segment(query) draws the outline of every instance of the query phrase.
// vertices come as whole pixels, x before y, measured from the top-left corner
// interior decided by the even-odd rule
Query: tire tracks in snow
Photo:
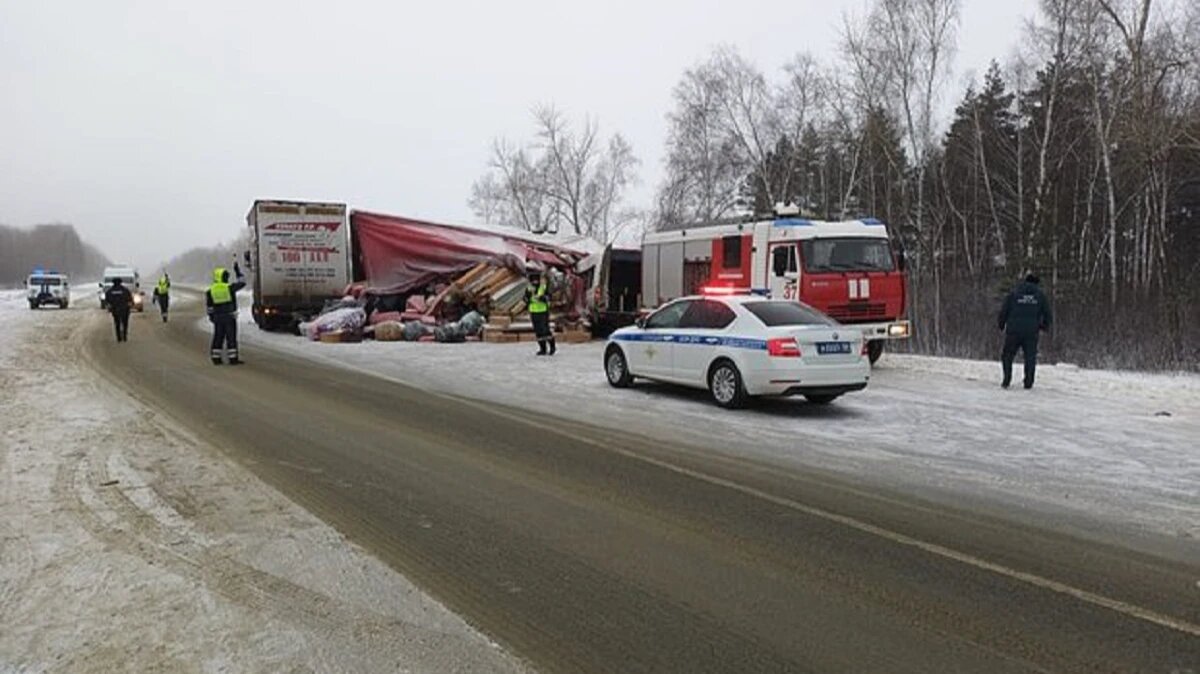
[[[419,667],[437,670],[446,667],[446,654],[463,651],[464,636],[440,625],[423,625],[403,617],[387,615],[304,586],[235,558],[237,544],[219,542],[220,532],[207,532],[181,512],[195,509],[196,503],[181,502],[205,496],[156,490],[157,480],[144,477],[112,438],[102,438],[90,450],[59,466],[53,489],[56,498],[69,503],[79,525],[108,548],[132,556],[198,584],[231,603],[286,624],[319,633],[334,642],[349,643],[365,653],[384,654],[400,650]],[[151,436],[152,445],[174,448],[165,451],[185,451],[205,444],[157,413],[148,412],[122,431]],[[131,408],[143,409],[136,392],[104,374],[94,361],[84,334],[90,327],[81,325],[74,346],[80,363],[105,382],[105,394],[127,397]],[[221,508],[220,495],[212,494],[213,503],[202,504],[211,510]],[[234,487],[263,488],[250,477]],[[481,659],[471,664],[488,669],[495,666]]]
[[[25,448],[28,442],[23,421],[35,412],[19,401],[16,392],[23,383],[24,371],[12,366],[15,354],[0,351],[0,405],[9,426],[0,437],[0,512],[14,513],[9,517],[0,517],[0,621],[14,608],[17,599],[30,581],[34,572],[34,560],[32,548],[22,525],[24,521],[15,505],[16,489],[13,470],[12,452]],[[24,330],[9,336],[15,344],[24,340]]]

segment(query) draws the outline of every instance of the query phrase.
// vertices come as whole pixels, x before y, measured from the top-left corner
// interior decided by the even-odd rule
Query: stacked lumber
[[[454,281],[451,285],[468,302],[488,309],[491,315],[512,315],[523,308],[525,291],[527,282],[524,276],[508,268],[487,263],[480,263]]]

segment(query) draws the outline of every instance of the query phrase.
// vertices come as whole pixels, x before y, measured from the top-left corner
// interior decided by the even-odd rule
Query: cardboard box
[[[512,317],[508,315],[499,313],[493,313],[488,319],[487,323],[489,327],[495,327],[499,329],[504,329],[510,327],[512,323]]]
[[[491,328],[485,328],[483,335],[483,341],[487,343],[514,343],[519,341],[519,334]]]
[[[319,341],[323,343],[358,343],[362,341],[362,333],[358,331],[342,330],[328,332],[319,336]]]
[[[560,338],[564,343],[575,344],[590,342],[592,338],[591,334],[585,330],[567,330],[562,333]]]

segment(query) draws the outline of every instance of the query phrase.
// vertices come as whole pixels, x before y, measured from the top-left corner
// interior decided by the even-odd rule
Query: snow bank
[[[559,416],[666,439],[683,441],[765,461],[835,470],[853,477],[990,501],[1025,511],[1074,515],[1107,529],[1115,525],[1194,541],[1200,534],[1200,376],[1098,372],[1063,366],[1040,368],[1037,389],[999,389],[999,364],[886,354],[866,392],[847,395],[828,407],[810,406],[801,399],[764,400],[750,409],[730,412],[713,407],[704,392],[646,383],[627,391],[609,388],[601,368],[602,344],[560,345],[560,354],[552,359],[535,358],[531,344],[485,344],[371,343],[344,345],[310,343],[294,336],[259,332],[246,316],[242,341],[452,394],[548,411]]]

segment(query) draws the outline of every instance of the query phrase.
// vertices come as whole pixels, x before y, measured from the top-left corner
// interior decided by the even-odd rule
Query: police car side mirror
[[[635,326],[640,329],[644,328],[647,320],[645,316],[638,316],[635,321]]]

